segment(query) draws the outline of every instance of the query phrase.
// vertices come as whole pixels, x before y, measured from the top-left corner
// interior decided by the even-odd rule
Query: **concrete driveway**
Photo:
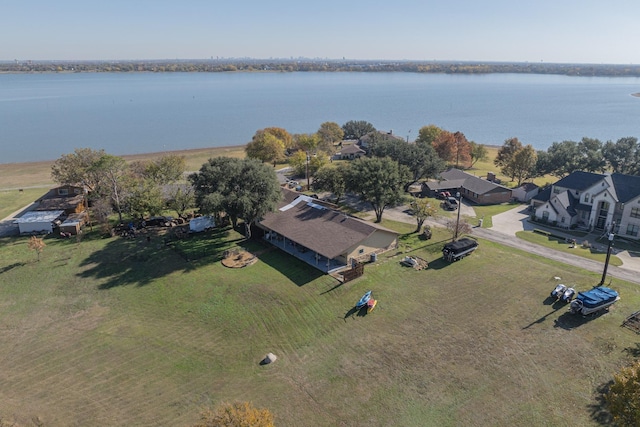
[[[513,209],[493,216],[491,229],[498,232],[510,235],[515,235],[517,231],[532,230],[535,228],[528,220],[529,216],[528,206],[519,205]]]

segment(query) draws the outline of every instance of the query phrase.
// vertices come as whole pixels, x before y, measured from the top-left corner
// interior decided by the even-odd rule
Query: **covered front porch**
[[[306,247],[287,238],[286,237],[275,232],[266,232],[263,238],[272,245],[314,267],[325,273],[332,273],[347,267],[346,260],[336,259],[330,259],[311,250]]]

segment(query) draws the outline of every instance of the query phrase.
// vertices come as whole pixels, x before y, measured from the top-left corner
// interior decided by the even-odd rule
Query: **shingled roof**
[[[484,194],[496,189],[497,188],[511,190],[506,187],[486,180],[460,170],[455,168],[448,169],[450,170],[445,171],[440,174],[442,178],[448,181],[456,181],[464,180],[462,185],[466,190],[478,194]]]
[[[333,259],[345,253],[351,248],[364,240],[377,231],[384,231],[398,235],[399,233],[348,215],[330,208],[318,201],[307,196],[300,195],[290,202],[292,192],[286,190],[284,200],[279,209],[266,215],[259,225],[275,232],[329,259]]]
[[[640,195],[640,177],[636,176],[620,174],[621,173],[615,173],[611,175],[611,179],[614,185],[617,196],[620,203],[625,203],[634,198]]]
[[[605,178],[606,175],[593,173],[589,172],[580,171],[576,171],[556,182],[554,186],[581,191],[585,190],[589,188],[600,181]]]

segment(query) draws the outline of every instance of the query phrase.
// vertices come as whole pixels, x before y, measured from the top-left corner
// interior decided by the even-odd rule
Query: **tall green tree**
[[[608,164],[613,171],[618,173],[634,175],[640,173],[640,146],[636,137],[625,137],[619,139],[614,143],[611,141],[607,141],[602,148],[602,153]]]
[[[416,139],[416,144],[432,145],[442,131],[444,130],[432,124],[430,125],[424,126],[419,130],[418,135]]]
[[[386,208],[398,204],[402,199],[403,189],[403,185],[408,179],[410,173],[406,166],[399,165],[397,162],[389,158],[361,158],[353,162],[348,170],[347,179],[347,187],[348,191],[354,192],[365,202],[371,204],[376,216],[376,222],[381,222],[383,213]]]
[[[581,141],[578,144],[578,151],[581,157],[581,169],[588,172],[601,173],[606,172],[606,160],[605,160],[602,152],[603,144],[599,139],[583,137]]]
[[[410,206],[417,223],[417,227],[415,231],[417,234],[421,231],[425,221],[430,217],[435,217],[438,211],[438,207],[433,205],[429,198],[415,198],[411,201]]]
[[[343,124],[342,129],[344,133],[344,139],[359,139],[368,133],[376,131],[376,128],[370,123],[366,121],[362,120],[352,120]]]
[[[499,150],[494,160],[494,164],[502,169],[502,173],[509,176],[513,181],[515,177],[512,170],[511,171],[509,167],[516,152],[523,147],[522,143],[515,136],[506,140]]]
[[[181,179],[186,169],[186,161],[184,156],[169,154],[152,160],[146,161],[140,161],[134,162],[129,166],[135,174],[145,179],[150,180],[158,185],[161,185],[173,183]]]
[[[316,134],[295,134],[293,137],[295,149],[303,151],[311,155],[316,152],[321,141],[319,136]]]
[[[304,151],[298,150],[289,157],[289,164],[297,175],[302,175],[309,179],[313,178],[318,170],[329,162],[328,156],[322,152],[311,155]]]
[[[171,209],[175,210],[178,216],[182,217],[190,209],[195,206],[195,198],[193,186],[186,184],[176,184],[169,187],[168,193],[167,206]]]
[[[313,188],[317,191],[327,191],[332,193],[335,198],[335,202],[337,205],[346,191],[346,179],[348,166],[342,162],[336,166],[324,166],[319,169],[315,175],[313,184]]]
[[[148,215],[153,216],[161,214],[164,208],[165,204],[161,189],[155,182],[150,179],[141,179],[132,177],[130,181],[126,184],[128,189],[124,205],[127,213],[133,217],[141,219]]]
[[[513,157],[509,165],[509,169],[512,173],[517,182],[518,187],[525,181],[536,176],[536,168],[537,156],[536,152],[531,145],[527,145],[516,152]]]
[[[546,150],[549,156],[551,169],[550,173],[559,178],[564,177],[578,170],[583,170],[584,165],[581,160],[582,155],[581,154],[577,142],[567,140],[560,142],[555,142]]]
[[[470,154],[471,162],[470,166],[472,167],[479,161],[486,161],[488,158],[488,150],[483,144],[479,144],[473,141],[469,141],[470,149]]]
[[[244,221],[246,238],[251,238],[251,227],[255,221],[274,209],[281,197],[281,191],[274,169],[254,159],[215,158],[210,160],[201,167],[200,171],[190,176],[190,180],[194,186],[196,197],[196,204],[202,213],[213,214],[222,211],[227,213],[235,225],[238,218]]]
[[[445,164],[437,154],[433,146],[425,144],[419,144],[408,143],[402,140],[386,140],[375,144],[371,149],[371,155],[378,157],[389,157],[408,168],[411,173],[408,177],[408,181],[403,185],[406,192],[410,185],[419,180],[436,176],[445,168]]]
[[[246,145],[245,150],[247,157],[259,160],[264,163],[273,163],[274,165],[278,162],[284,159],[286,145],[285,141],[273,133],[264,129],[256,132],[253,137],[251,142]],[[289,145],[293,144],[289,141]]]
[[[338,123],[332,122],[323,122],[320,126],[317,132],[320,139],[320,148],[324,151],[328,153],[333,153],[335,144],[343,140],[344,136],[344,131]]]
[[[94,150],[90,148],[76,148],[73,153],[63,155],[53,163],[51,174],[53,181],[59,184],[66,185],[76,185],[86,187],[89,191],[93,191],[100,184],[104,177],[99,170],[93,166],[101,157],[106,155],[105,150]]]

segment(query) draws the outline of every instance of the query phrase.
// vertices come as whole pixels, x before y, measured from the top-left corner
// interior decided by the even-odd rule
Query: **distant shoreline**
[[[631,96],[638,97],[640,97],[640,92],[636,92],[638,93],[632,93]]]
[[[401,72],[451,74],[486,74],[499,73],[563,75],[581,77],[640,77],[640,65],[551,63],[472,61],[412,61],[370,60],[266,59],[248,59],[241,59],[142,60],[80,61],[49,60],[0,61],[0,74],[11,73],[109,73],[117,72],[130,73],[146,72],[157,73],[192,72],[200,73],[235,72]]]

